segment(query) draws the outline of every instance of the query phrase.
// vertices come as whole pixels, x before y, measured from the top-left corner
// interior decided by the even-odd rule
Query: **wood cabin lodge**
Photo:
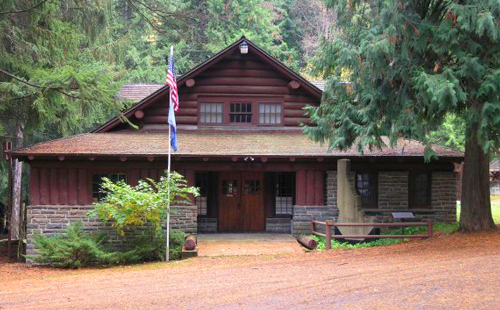
[[[425,164],[423,157],[424,147],[417,141],[401,140],[395,148],[368,151],[362,156],[355,150],[327,152],[327,147],[310,141],[301,131],[300,123],[310,124],[302,109],[306,105],[319,105],[322,94],[322,90],[288,68],[247,39],[242,38],[178,79],[180,107],[176,117],[178,129],[178,151],[172,156],[172,168],[185,176],[189,184],[200,187],[201,195],[189,206],[177,206],[178,212],[171,220],[171,227],[194,233],[251,232],[303,233],[309,230],[310,217],[334,219],[339,217],[337,186],[346,182],[357,199],[354,212],[360,217],[388,215],[392,211],[413,211],[419,218],[453,222],[456,218],[456,178],[454,163],[463,161],[463,153],[443,147],[435,147],[440,160]],[[32,240],[34,232],[50,234],[62,231],[72,222],[82,219],[87,229],[101,229],[103,224],[85,217],[92,203],[100,198],[99,186],[103,176],[133,184],[144,178],[158,179],[167,167],[168,141],[168,86],[149,86],[124,88],[127,93],[153,91],[124,113],[140,130],[135,130],[115,117],[91,132],[38,144],[12,151],[10,155],[30,164],[30,204],[28,208],[28,254],[33,253]],[[246,52],[240,49],[243,42],[249,46]]]

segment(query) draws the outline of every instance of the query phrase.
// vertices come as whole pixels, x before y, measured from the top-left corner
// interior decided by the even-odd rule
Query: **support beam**
[[[153,156],[149,156],[148,158],[147,156],[147,160],[150,162],[153,162],[155,158]]]
[[[64,161],[65,160],[65,156],[59,156],[58,159],[60,161]]]
[[[119,159],[121,162],[125,162],[127,159],[127,157],[126,157],[122,156],[124,157],[119,157]]]
[[[186,86],[190,88],[194,86],[195,84],[195,80],[193,79],[188,79],[186,82]]]

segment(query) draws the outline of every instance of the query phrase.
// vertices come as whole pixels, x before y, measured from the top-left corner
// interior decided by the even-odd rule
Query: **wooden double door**
[[[219,178],[219,202],[218,227],[220,232],[253,232],[265,230],[265,220],[264,191],[263,176],[262,172],[221,172]]]

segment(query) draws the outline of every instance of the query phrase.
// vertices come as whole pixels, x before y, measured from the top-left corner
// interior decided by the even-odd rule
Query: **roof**
[[[147,97],[158,90],[165,85],[161,84],[129,84],[123,86],[119,91],[117,95],[120,98],[135,101],[133,102],[139,101]]]
[[[252,42],[244,37],[243,37],[238,40],[221,51],[204,62],[200,64],[181,76],[177,81],[178,87],[181,87],[188,79],[193,78],[216,64],[226,55],[228,55],[237,49],[242,42],[246,42],[249,48],[249,53],[251,53],[265,62],[272,68],[282,73],[291,79],[296,80],[301,84],[304,90],[320,100],[323,92],[317,87],[307,80],[274,58]],[[137,110],[145,108],[154,102],[168,91],[168,87],[163,85],[154,91],[122,113],[126,117],[131,117]],[[120,117],[115,117],[96,129],[92,132],[104,132],[108,131],[122,123]]]
[[[329,154],[327,147],[311,141],[300,131],[271,131],[241,130],[179,130],[178,135],[178,142],[179,150],[172,156],[197,157],[224,156],[257,156],[280,157],[356,157],[360,156],[356,148],[352,148],[345,151],[335,150]],[[15,157],[35,155],[40,156],[144,156],[166,156],[168,152],[168,133],[163,131],[144,131],[128,130],[104,133],[87,133],[38,144],[11,152]],[[421,143],[411,140],[400,140],[395,148],[386,147],[370,151],[366,149],[364,153],[365,157],[423,157],[424,147]],[[437,146],[433,149],[441,157],[463,157],[463,153],[441,146]]]
[[[137,102],[149,96],[164,86],[166,86],[162,84],[127,84],[122,87],[119,91],[117,95],[120,98]],[[324,91],[325,85],[325,81],[311,81],[311,84],[315,86],[322,91]]]

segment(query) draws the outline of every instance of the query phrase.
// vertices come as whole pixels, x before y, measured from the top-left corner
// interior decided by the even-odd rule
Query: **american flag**
[[[173,104],[174,110],[176,112],[178,111],[179,107],[178,92],[176,79],[175,75],[174,58],[173,54],[173,50],[172,48],[171,53],[169,59],[168,69],[166,83],[169,86],[170,90],[170,103]]]

